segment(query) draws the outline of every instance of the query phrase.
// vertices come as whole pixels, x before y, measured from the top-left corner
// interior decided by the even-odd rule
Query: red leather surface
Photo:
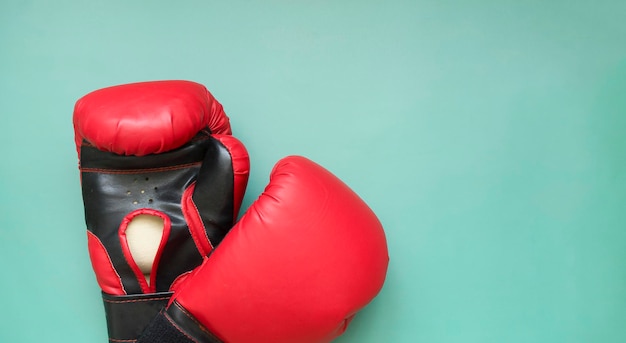
[[[90,257],[96,276],[98,283],[103,292],[112,295],[125,295],[126,293],[123,287],[120,277],[116,271],[105,248],[98,238],[94,234],[87,230],[88,238],[88,249]]]
[[[86,95],[77,101],[74,111],[75,139],[78,152],[83,138],[99,149],[123,155],[135,155],[140,156],[165,152],[179,147],[186,143],[198,132],[207,128],[214,134],[231,134],[229,120],[220,104],[203,85],[188,81],[152,81],[115,86],[97,90]]]
[[[185,190],[182,197],[182,212],[189,229],[190,234],[201,256],[206,256],[213,250],[213,246],[210,241],[199,213],[198,209],[193,201],[192,196],[195,189],[195,182]]]
[[[367,205],[341,181],[322,167],[302,157],[289,157],[280,161],[272,171],[269,184],[263,193],[210,256],[185,282],[175,296],[177,301],[224,341],[242,343],[328,342],[342,333],[356,312],[363,308],[380,290],[385,279],[388,262],[386,239],[381,223]]]

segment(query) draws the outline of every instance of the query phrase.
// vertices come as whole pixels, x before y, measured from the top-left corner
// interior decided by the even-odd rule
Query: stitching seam
[[[196,343],[200,343],[195,339],[181,329],[170,317],[166,312],[164,316],[181,334],[182,334],[186,337],[192,341]]]
[[[95,172],[113,174],[132,174],[147,173],[167,171],[183,169],[191,167],[202,164],[202,162],[192,162],[194,163],[189,163],[175,166],[154,168],[140,169],[132,169],[126,170],[114,169],[92,168],[81,168],[81,171],[86,173],[89,172]]]
[[[146,299],[126,300],[108,300],[104,299],[104,302],[119,304],[124,303],[145,302],[149,302],[153,301],[166,300],[170,299],[170,297],[159,297],[161,298]]]

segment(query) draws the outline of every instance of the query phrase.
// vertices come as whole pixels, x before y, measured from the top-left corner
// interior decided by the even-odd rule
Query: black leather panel
[[[179,304],[175,300],[165,311],[168,316],[176,323],[178,327],[185,331],[189,336],[193,337],[198,341],[204,343],[219,343],[223,342],[220,340],[205,327],[201,324]]]
[[[181,203],[183,192],[198,179],[193,199],[200,211],[209,238],[215,247],[233,225],[233,183],[234,177],[228,151],[216,140],[201,132],[193,141],[178,149],[163,154],[143,156],[122,156],[99,150],[87,144],[81,147],[81,178],[87,228],[98,237],[107,250],[114,266],[120,277],[127,294],[142,293],[139,283],[123,254],[118,232],[121,222],[130,212],[145,208],[156,210],[166,214],[171,220],[170,236],[162,252],[155,284],[157,292],[168,291],[171,284],[177,277],[201,264],[202,258],[195,245],[182,212]]]
[[[137,343],[224,343],[199,323],[175,301],[168,308],[157,315],[137,341]]]
[[[169,153],[143,157],[123,156],[101,151],[89,146],[83,146],[81,153],[82,188],[87,228],[99,238],[107,250],[115,268],[120,276],[127,294],[135,294],[142,293],[139,283],[123,254],[118,232],[122,221],[130,212],[144,208],[156,210],[166,214],[171,220],[170,235],[165,249],[178,252],[168,255],[166,259],[162,258],[157,272],[156,291],[168,291],[171,284],[177,276],[192,269],[201,263],[202,259],[190,237],[181,209],[181,200],[183,192],[196,178],[210,140],[206,139]],[[146,168],[137,168],[141,160],[146,160]]]
[[[104,293],[102,294],[107,322],[109,340],[114,342],[127,341],[137,339],[148,325],[167,304],[173,293],[169,292],[162,292],[145,295],[119,296],[112,296]]]
[[[152,209],[167,215],[171,222],[170,234],[161,254],[155,284],[156,292],[167,292],[176,278],[201,264],[202,258],[191,236],[182,211],[182,197],[184,192],[192,183],[197,181],[195,191],[192,197],[199,211],[208,236],[213,246],[217,245],[233,225],[233,188],[234,176],[230,154],[224,146],[206,132],[201,132],[189,143],[180,148],[162,154],[143,156],[123,156],[99,150],[85,142],[81,148],[81,178],[87,228],[101,241],[108,253],[114,268],[121,279],[125,292],[132,296],[116,297],[104,296],[110,341],[134,341],[149,322],[168,301],[162,296],[144,295],[136,276],[124,256],[118,232],[123,219],[130,213],[139,209]]]
[[[210,240],[214,247],[218,245],[232,227],[234,223],[234,197],[233,193],[234,185],[234,173],[232,169],[232,159],[230,153],[222,144],[215,140],[207,149],[202,166],[199,173],[203,176],[197,180],[195,192],[192,197],[197,207],[203,209],[200,213],[205,229]],[[215,180],[222,180],[216,183]]]

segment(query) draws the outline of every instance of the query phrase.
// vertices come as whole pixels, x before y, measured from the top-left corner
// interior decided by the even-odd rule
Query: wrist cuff
[[[162,309],[166,306],[173,293],[171,292],[162,292],[160,293],[144,294],[117,296],[102,293],[107,324],[108,333],[110,342],[134,342],[159,312]]]
[[[161,311],[148,326],[142,335],[137,341],[137,343],[224,343],[210,332],[189,313],[174,301],[168,308]]]

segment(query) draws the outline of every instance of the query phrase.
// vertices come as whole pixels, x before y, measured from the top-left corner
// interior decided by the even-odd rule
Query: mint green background
[[[626,2],[620,1],[206,1],[0,1],[0,225],[0,305],[0,342],[106,342],[100,293],[89,265],[71,122],[74,101],[91,90],[120,83],[159,79],[190,79],[206,84],[224,105],[238,137],[248,146],[253,170],[244,208],[262,191],[273,163],[286,154],[303,154],[319,162],[341,177],[371,205],[386,227],[391,259],[387,282],[381,294],[357,318],[339,342],[551,342],[626,342]]]

